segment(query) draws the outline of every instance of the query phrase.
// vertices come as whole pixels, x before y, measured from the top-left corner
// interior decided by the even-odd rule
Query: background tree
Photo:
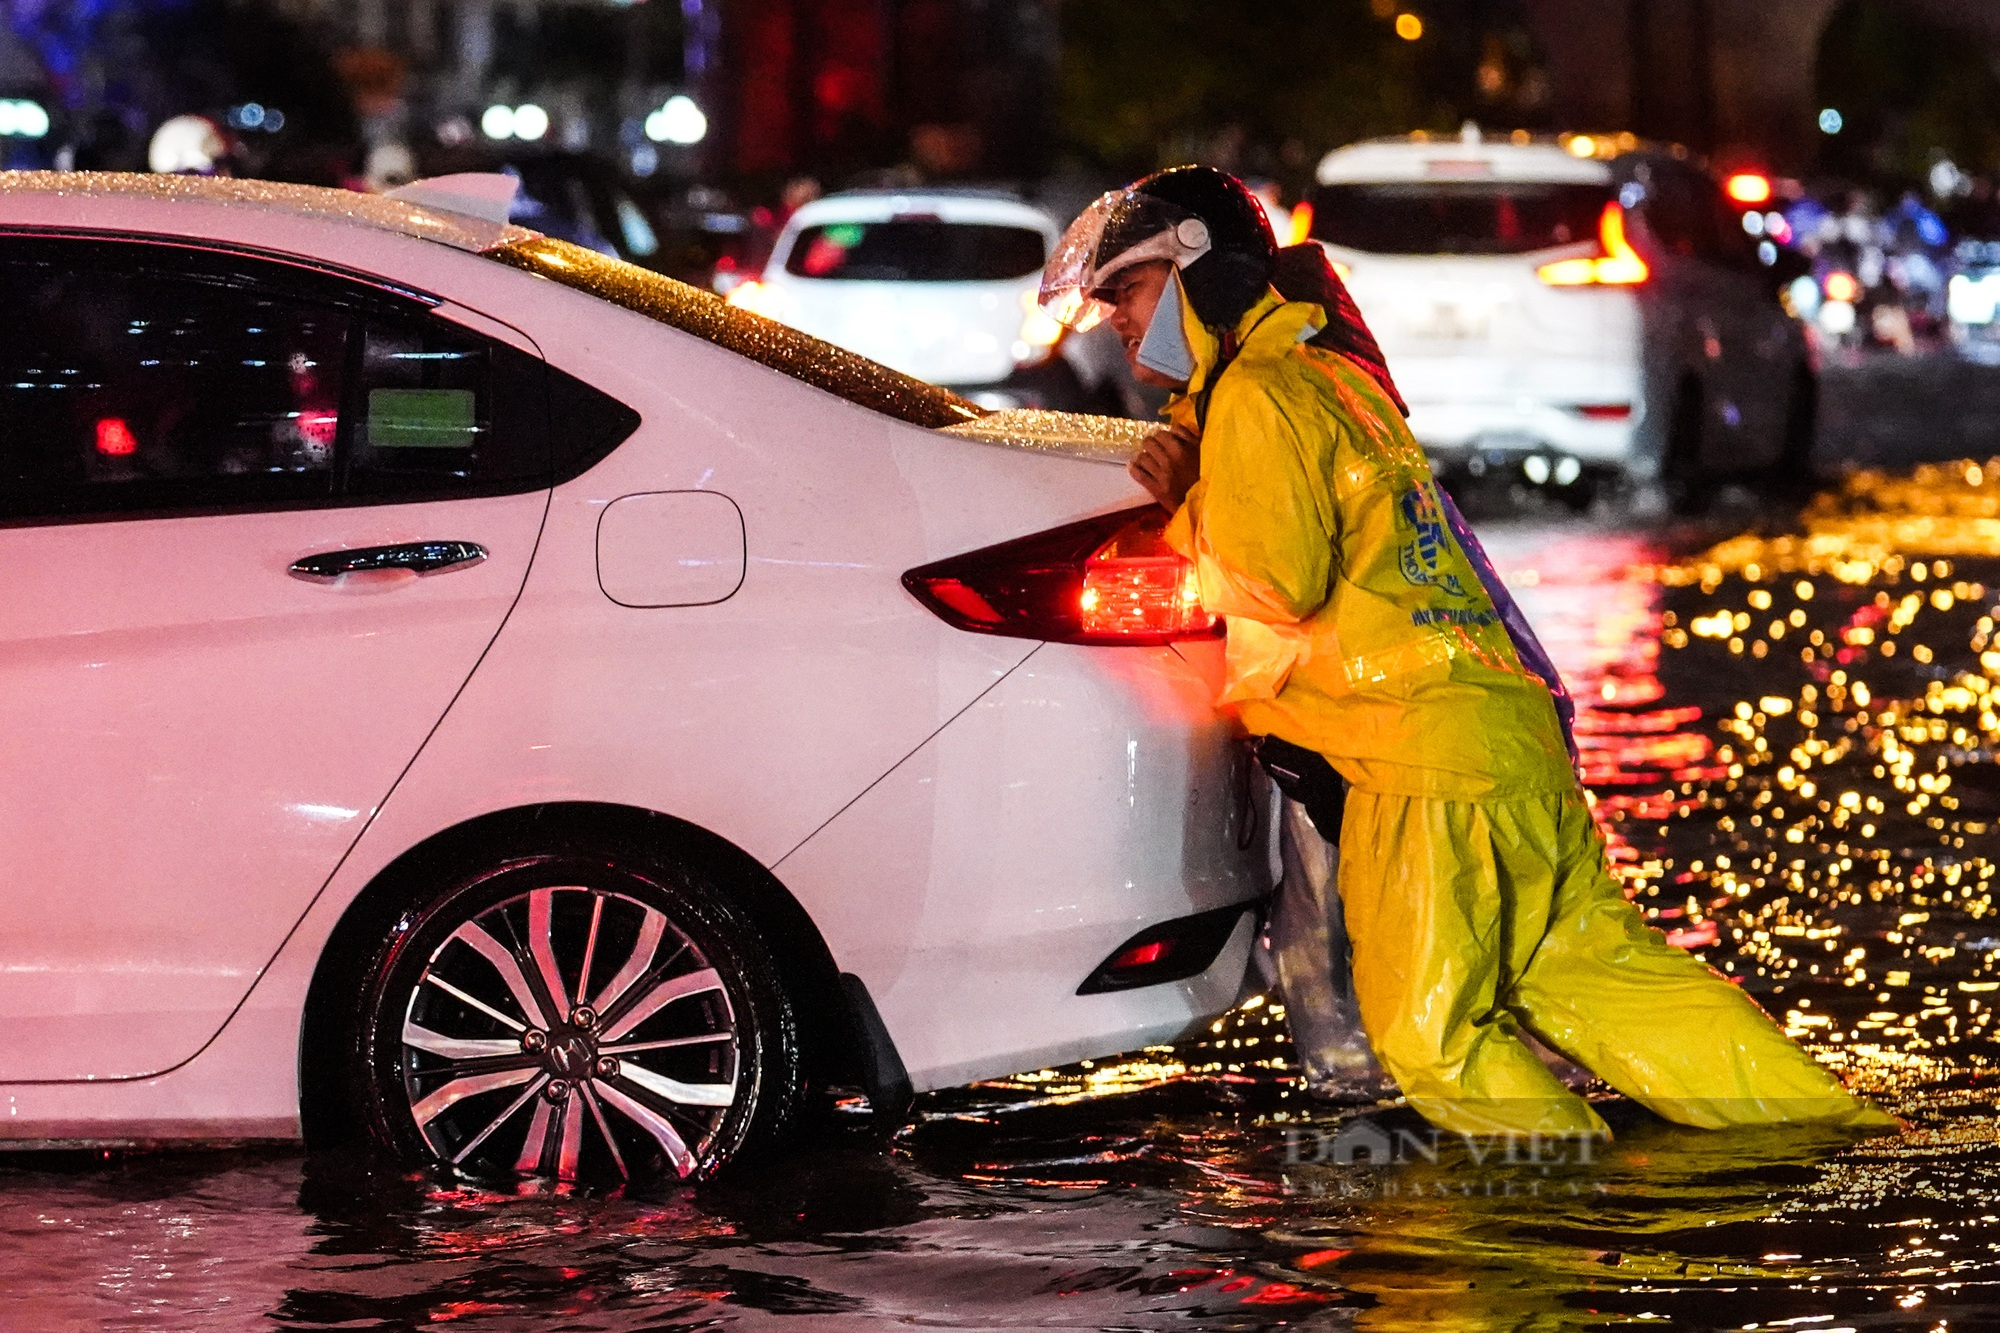
[[[1415,44],[1404,41],[1361,0],[1272,0],[1220,9],[1209,0],[1070,0],[1062,6],[1061,124],[1066,142],[1104,167],[1131,175],[1178,160],[1223,158],[1216,166],[1273,175],[1296,163],[1239,159],[1281,154],[1288,141],[1310,150],[1366,135],[1405,131],[1421,120]]]
[[[1422,128],[1453,133],[1468,116],[1498,128],[1539,127],[1548,93],[1519,4],[1509,0],[1277,0],[1219,8],[1209,0],[1063,0],[1060,122],[1067,147],[1110,175],[1129,175],[1178,161],[1199,160],[1244,174],[1274,177],[1295,190],[1305,185],[1320,154],[1355,139]],[[1422,35],[1414,41],[1397,36],[1398,22],[1418,21]]]
[[[1968,172],[1989,173],[2000,169],[2000,76],[1996,76],[1992,55],[1978,44],[1917,17],[1908,6],[1884,0],[1850,0],[1832,16],[1822,38],[1815,82],[1821,105],[1839,109],[1845,123],[1840,133],[1821,139],[1820,167],[1829,174],[1883,187],[1917,186],[1941,155]]]

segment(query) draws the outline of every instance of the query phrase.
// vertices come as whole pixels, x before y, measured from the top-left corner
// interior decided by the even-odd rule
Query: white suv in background
[[[1047,212],[998,191],[930,189],[919,191],[865,190],[832,195],[799,208],[781,233],[762,276],[731,291],[730,301],[922,380],[951,388],[987,408],[1043,408],[1125,412],[1116,381],[1116,342],[1072,336],[1038,309],[1041,270],[1061,228]]]
[[[1413,138],[1361,143],[1332,152],[1319,165],[1309,230],[1343,271],[1411,407],[1411,426],[1446,476],[1513,474],[1582,508],[1603,480],[1660,481],[1677,508],[1695,508],[1719,479],[1760,474],[1795,481],[1809,473],[1815,400],[1813,360],[1802,326],[1787,313],[1778,291],[1791,270],[1769,242],[1761,246],[1716,182],[1684,153],[1641,149],[1629,138],[1485,141],[1470,128],[1456,140]]]

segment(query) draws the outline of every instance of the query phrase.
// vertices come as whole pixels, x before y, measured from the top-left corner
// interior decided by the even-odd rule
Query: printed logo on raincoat
[[[1407,534],[1399,549],[1399,563],[1403,576],[1411,585],[1436,588],[1453,597],[1470,597],[1471,593],[1455,573],[1442,568],[1453,547],[1443,512],[1427,487],[1416,486],[1402,498],[1397,507]]]

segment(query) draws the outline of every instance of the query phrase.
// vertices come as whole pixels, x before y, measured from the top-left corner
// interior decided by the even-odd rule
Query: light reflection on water
[[[369,1173],[352,1163],[244,1154],[15,1163],[0,1173],[0,1328],[660,1329],[925,1327],[1510,1329],[1608,1326],[1967,1329],[2000,1321],[2000,1200],[1990,1012],[2000,997],[1992,828],[2000,819],[2000,700],[1993,589],[2000,585],[2000,469],[1958,466],[1903,481],[1861,477],[1787,536],[1739,538],[1704,553],[1686,536],[1501,525],[1489,543],[1578,697],[1586,771],[1621,874],[1653,920],[1743,982],[1799,1037],[1913,1122],[1908,1134],[1858,1144],[1802,1130],[1699,1134],[1609,1104],[1618,1139],[1583,1161],[1506,1162],[1460,1143],[1381,1168],[1319,1160],[1321,1141],[1356,1111],[1307,1103],[1287,1085],[1283,1029],[1270,1004],[1240,1012],[1202,1042],[921,1098],[918,1121],[884,1147],[861,1130],[832,1128],[808,1154],[708,1190],[638,1200],[531,1192],[503,1198]],[[1421,1131],[1405,1109],[1371,1112],[1380,1126]]]

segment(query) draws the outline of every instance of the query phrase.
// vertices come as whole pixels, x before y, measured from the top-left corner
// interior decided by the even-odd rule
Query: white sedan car
[[[701,1175],[787,1127],[814,1086],[859,1086],[891,1110],[911,1092],[1132,1048],[1189,1032],[1238,998],[1265,873],[1237,743],[1209,705],[1219,646],[1121,466],[1131,426],[979,409],[662,277],[498,221],[491,177],[419,183],[397,199],[229,180],[24,173],[0,175],[0,505],[0,760],[13,888],[0,896],[0,1138],[17,1144],[370,1137],[416,1161],[480,1175]]]
[[[1342,269],[1410,404],[1412,429],[1446,475],[1509,473],[1583,504],[1598,480],[1660,481],[1679,506],[1694,508],[1719,479],[1761,474],[1795,482],[1809,474],[1816,399],[1813,359],[1803,328],[1780,301],[1787,269],[1775,245],[1746,231],[1746,213],[1761,235],[1764,213],[1734,203],[1694,160],[1611,138],[1485,140],[1470,129],[1459,139],[1411,138],[1360,143],[1331,153],[1319,164],[1309,230]]]
[[[986,407],[1078,409],[1101,405],[1123,414],[1139,400],[1125,401],[1121,350],[1109,334],[1072,336],[1038,307],[1041,272],[1062,228],[1049,214],[1011,195],[963,188],[916,191],[867,190],[836,194],[804,205],[789,219],[760,278],[733,289],[729,300],[909,375],[950,388]]]

